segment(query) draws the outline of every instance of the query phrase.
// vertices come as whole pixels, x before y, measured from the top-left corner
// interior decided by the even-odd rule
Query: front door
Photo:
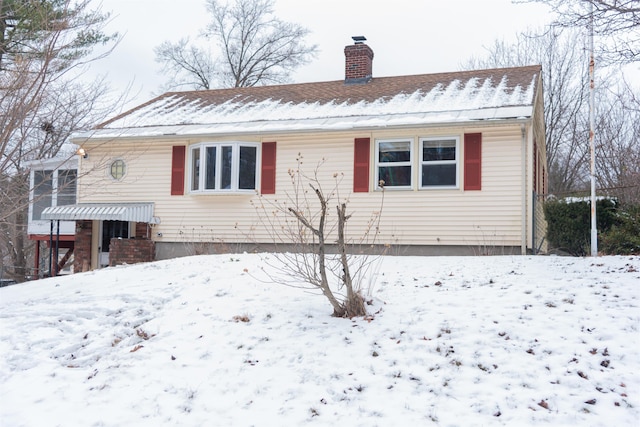
[[[99,266],[104,267],[109,265],[109,252],[110,240],[113,238],[130,238],[129,222],[123,221],[102,221],[101,223],[100,246],[98,251],[99,255]]]

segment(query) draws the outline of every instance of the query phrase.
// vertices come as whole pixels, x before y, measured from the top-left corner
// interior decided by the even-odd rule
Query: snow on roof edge
[[[106,128],[80,132],[72,135],[72,140],[148,137],[154,137],[170,135],[175,136],[242,134],[286,132],[303,132],[323,130],[328,131],[335,131],[355,129],[403,127],[412,126],[426,126],[443,124],[459,124],[467,122],[492,121],[515,119],[527,119],[532,117],[533,111],[533,106],[512,106],[485,109],[419,113],[322,118],[298,120],[260,121],[208,124],[190,124],[123,128]]]
[[[335,98],[322,102],[318,100],[293,101],[287,94],[275,94],[263,99],[244,98],[238,101],[235,97],[208,100],[206,92],[200,98],[178,93],[170,93],[106,124],[101,129],[112,129],[145,128],[170,125],[226,125],[241,122],[252,122],[257,120],[278,122],[296,120],[303,121],[329,119],[335,118],[339,120],[355,116],[410,114],[455,112],[473,109],[483,110],[513,106],[526,106],[533,105],[537,74],[526,83],[511,85],[507,74],[498,79],[491,77],[480,79],[473,77],[466,80],[454,79],[450,81],[437,83],[429,89],[419,87],[410,92],[399,91],[392,96],[380,96],[372,100],[365,100],[364,94],[354,94],[355,98]]]

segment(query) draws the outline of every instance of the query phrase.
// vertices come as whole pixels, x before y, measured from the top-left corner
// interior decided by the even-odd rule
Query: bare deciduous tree
[[[584,45],[581,34],[574,30],[564,30],[551,28],[539,34],[531,30],[518,34],[514,43],[509,43],[499,40],[489,47],[486,57],[472,59],[462,66],[466,69],[504,67],[529,65],[535,63],[542,64],[545,113],[547,160],[549,170],[549,191],[553,193],[563,193],[584,185],[588,177],[588,135],[585,131],[588,127],[588,117],[586,109],[588,105],[588,76],[585,56],[580,47]]]
[[[309,31],[297,24],[284,22],[274,16],[273,0],[237,0],[232,5],[224,4],[217,0],[207,0],[207,8],[213,19],[202,34],[209,44],[206,48],[192,43],[187,37],[175,42],[165,41],[155,49],[156,59],[170,76],[167,89],[186,87],[190,89],[210,89],[216,87],[242,87],[287,82],[293,69],[308,62],[315,54],[317,50],[315,45],[309,46],[303,42]],[[215,48],[219,49],[213,54]]]
[[[597,115],[596,129],[598,134],[596,149],[596,166],[598,182],[602,193],[614,197],[623,205],[640,205],[640,110],[637,105],[633,107],[633,92],[631,90],[608,96],[607,103],[601,103],[601,108]]]
[[[318,291],[327,298],[333,308],[333,315],[337,317],[367,316],[365,299],[363,294],[365,285],[373,286],[377,257],[371,253],[380,249],[376,242],[379,232],[379,223],[384,201],[384,190],[380,196],[380,210],[372,213],[365,226],[365,230],[357,240],[348,238],[346,233],[347,223],[353,216],[347,213],[348,200],[340,197],[340,186],[344,175],[334,173],[331,191],[325,191],[319,174],[321,163],[310,177],[301,170],[302,159],[299,154],[297,168],[288,170],[293,190],[286,193],[285,200],[273,200],[261,197],[256,207],[261,227],[267,232],[275,245],[276,251],[268,256],[265,261],[274,273],[268,273],[269,280],[276,283]],[[335,203],[335,217],[331,212]]]
[[[538,33],[530,30],[519,34],[513,44],[498,40],[488,50],[486,57],[472,59],[462,66],[466,68],[485,68],[527,65],[533,63],[541,63],[543,70],[547,158],[549,169],[549,192],[560,195],[588,188],[589,167],[588,120],[588,96],[589,82],[587,58],[583,37],[578,30],[553,27]],[[618,68],[611,66],[600,70],[597,81],[596,124],[597,167],[596,172],[600,192],[614,196],[625,202],[637,203],[638,181],[638,159],[640,148],[638,137],[640,118],[640,103],[637,96],[638,91],[624,81]]]
[[[636,0],[514,0],[515,3],[541,3],[551,7],[557,16],[555,23],[564,27],[574,27],[589,28],[592,21],[594,33],[602,38],[602,43],[599,43],[599,58],[608,62],[632,62],[640,60],[640,2]]]
[[[94,46],[110,45],[118,39],[117,34],[107,35],[103,30],[109,15],[89,8],[90,1],[53,0],[41,1],[0,0],[0,179],[2,183],[0,194],[0,263],[8,261],[18,276],[24,276],[26,255],[26,212],[28,205],[28,172],[24,162],[50,158],[60,155],[71,132],[77,129],[92,125],[105,116],[106,110],[97,106],[108,88],[101,79],[85,84],[80,77],[85,65],[107,55],[111,50],[92,56]]]
[[[173,43],[169,41],[165,41],[154,49],[156,56],[156,62],[162,63],[163,71],[171,76],[166,86],[167,89],[173,89],[185,86],[190,89],[209,89],[214,88],[216,76],[216,69],[211,55],[206,50],[191,44],[190,38],[182,38],[177,42]]]

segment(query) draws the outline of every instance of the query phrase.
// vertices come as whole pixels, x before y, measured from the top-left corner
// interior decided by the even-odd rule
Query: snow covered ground
[[[565,258],[557,257],[383,257],[369,308],[373,320],[330,318],[331,306],[321,297],[293,288],[267,284],[255,280],[263,261],[259,255],[240,254],[190,257],[53,278],[0,289],[0,425],[4,427],[33,426],[522,426],[633,426],[640,420],[640,257]]]

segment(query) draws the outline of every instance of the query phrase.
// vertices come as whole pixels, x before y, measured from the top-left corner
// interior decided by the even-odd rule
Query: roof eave
[[[418,127],[447,127],[474,124],[492,125],[527,122],[532,119],[533,105],[504,107],[477,110],[468,110],[368,116],[319,118],[302,120],[263,121],[211,124],[193,124],[114,129],[99,129],[73,134],[71,141],[78,144],[93,140],[157,139],[183,137],[215,136],[296,133],[306,133],[324,131],[334,131],[413,128]]]

